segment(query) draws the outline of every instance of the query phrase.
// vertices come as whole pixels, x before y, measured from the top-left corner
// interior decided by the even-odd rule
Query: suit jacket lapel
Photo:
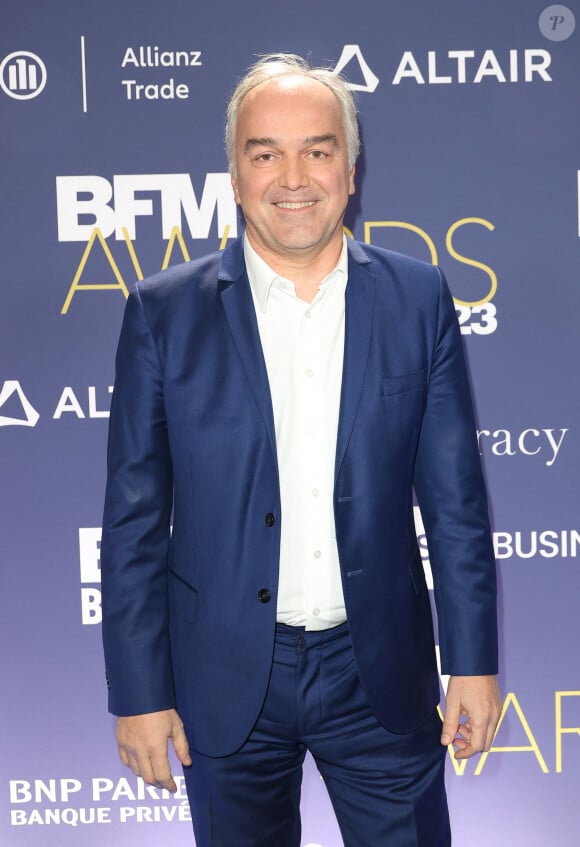
[[[271,396],[252,295],[243,257],[243,239],[240,238],[223,252],[218,277],[222,290],[220,296],[233,339],[267,432],[274,457],[277,463],[276,443]]]
[[[370,260],[359,243],[348,240],[349,254],[348,279],[345,297],[345,335],[342,383],[335,469],[335,482],[338,476],[349,442],[358,409],[368,362],[375,297],[375,280],[368,267]]]

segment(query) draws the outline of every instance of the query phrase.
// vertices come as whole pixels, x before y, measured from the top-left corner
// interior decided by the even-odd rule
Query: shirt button
[[[318,608],[314,608],[312,612],[312,613],[314,616],[318,616],[320,613],[320,609]]]
[[[321,558],[322,553],[321,552],[320,550],[316,550],[314,553],[314,557],[317,559]]]
[[[258,591],[258,597],[259,601],[265,604],[269,602],[271,598],[271,592],[267,589],[263,588]]]
[[[312,316],[310,311],[308,311],[305,313],[305,317],[308,319],[311,319]]]
[[[319,489],[315,488],[313,488],[311,494],[312,492],[312,496],[316,498],[317,497],[319,496]]]
[[[305,375],[308,377],[312,377],[313,375],[313,370],[310,368],[309,368],[305,370]]]
[[[274,514],[270,512],[266,514],[265,519],[265,523],[267,527],[271,527],[275,524],[275,519]]]

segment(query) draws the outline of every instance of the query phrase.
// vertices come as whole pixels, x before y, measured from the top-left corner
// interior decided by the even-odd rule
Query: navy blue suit
[[[122,716],[177,707],[193,750],[219,757],[237,750],[248,735],[262,706],[271,670],[275,624],[281,515],[272,404],[240,239],[222,253],[173,268],[137,285],[128,301],[120,340],[110,422],[109,471],[102,541],[103,627],[111,711]],[[345,347],[334,491],[335,525],[349,629],[361,685],[376,717],[388,730],[401,734],[423,725],[440,698],[429,600],[413,523],[412,492],[414,487],[426,528],[434,577],[443,673],[462,675],[494,674],[497,670],[495,566],[466,372],[453,303],[440,270],[403,256],[349,241],[349,272],[346,299]]]

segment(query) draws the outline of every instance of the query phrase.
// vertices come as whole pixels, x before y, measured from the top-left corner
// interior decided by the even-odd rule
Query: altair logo
[[[333,72],[337,75],[340,74],[353,62],[358,65],[358,75],[362,75],[363,83],[347,82],[347,88],[353,91],[373,93],[376,89],[380,81],[370,68],[365,59],[359,46],[354,44],[344,45],[340,58]]]
[[[5,380],[0,393],[0,410],[6,407],[15,413],[12,415],[6,415],[0,414],[0,427],[5,426],[14,426],[35,427],[39,419],[39,414],[27,398],[17,380]]]

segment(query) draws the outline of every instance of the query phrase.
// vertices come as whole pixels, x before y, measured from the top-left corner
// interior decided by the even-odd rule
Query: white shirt
[[[277,621],[315,631],[330,628],[346,620],[334,521],[333,500],[335,460],[344,349],[345,301],[348,267],[346,239],[336,268],[323,280],[313,301],[309,303],[297,298],[293,282],[276,274],[244,238],[244,253],[271,392],[275,427],[281,501],[281,535]]]

